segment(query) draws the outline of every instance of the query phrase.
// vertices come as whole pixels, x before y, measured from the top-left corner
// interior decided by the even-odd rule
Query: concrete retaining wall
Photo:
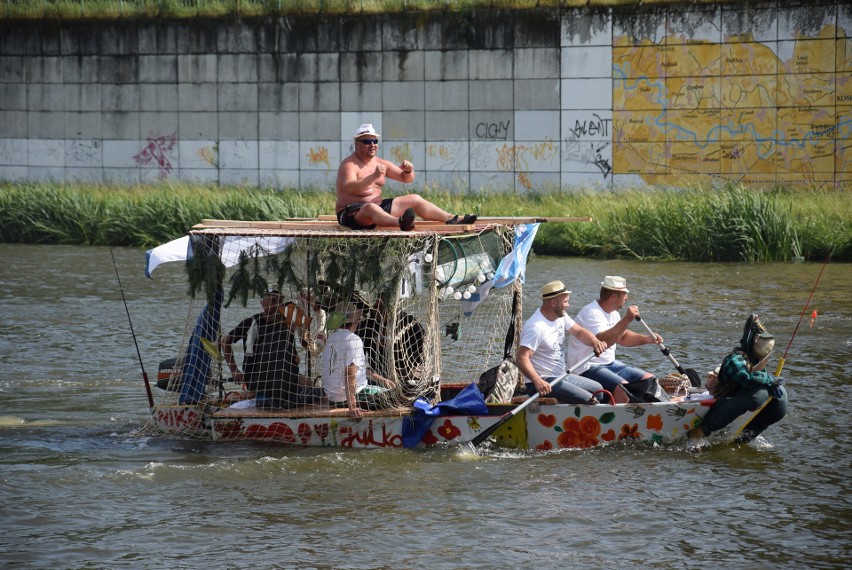
[[[525,191],[545,187],[590,188],[736,181],[756,185],[852,185],[852,151],[848,150],[852,121],[852,9],[847,3],[777,7],[774,3],[760,6],[698,5],[602,10],[501,11],[206,21],[38,24],[0,23],[0,179],[142,182],[166,178],[234,184],[331,188],[339,161],[352,150],[351,133],[358,124],[371,121],[383,136],[380,153],[391,161],[411,160],[417,168],[418,182],[461,190],[491,188]]]

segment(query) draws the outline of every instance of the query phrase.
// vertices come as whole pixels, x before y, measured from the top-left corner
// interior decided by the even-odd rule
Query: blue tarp
[[[413,403],[414,412],[403,420],[402,435],[404,447],[413,447],[418,445],[436,417],[443,415],[488,415],[488,409],[483,395],[474,381],[462,390],[453,398],[439,403],[433,406],[426,400],[419,398]]]
[[[214,305],[211,311],[208,303],[198,316],[195,328],[187,347],[182,370],[182,378],[181,391],[179,400],[180,404],[195,404],[204,398],[206,393],[207,381],[211,363],[211,358],[200,342],[203,337],[216,343],[219,335],[219,327],[220,311],[224,295],[223,289],[219,288],[216,293]]]

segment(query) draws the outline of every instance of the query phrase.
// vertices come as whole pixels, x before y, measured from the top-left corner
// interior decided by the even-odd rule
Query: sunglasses
[[[373,144],[378,145],[379,141],[378,139],[358,139],[358,143],[359,142],[366,145]]]

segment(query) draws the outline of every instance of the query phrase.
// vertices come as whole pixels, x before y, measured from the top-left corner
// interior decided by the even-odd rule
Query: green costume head
[[[768,332],[756,314],[751,314],[746,321],[744,326],[743,335],[740,341],[740,347],[749,357],[752,362],[759,362],[769,356],[774,347],[774,336]]]

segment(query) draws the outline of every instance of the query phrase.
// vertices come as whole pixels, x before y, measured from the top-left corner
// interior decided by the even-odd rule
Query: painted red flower
[[[437,429],[438,434],[443,438],[448,441],[455,439],[461,435],[461,430],[453,424],[451,420],[446,419],[442,425]]]
[[[610,442],[614,441],[616,439],[616,435],[615,430],[611,429],[601,435],[601,439],[605,441]]]
[[[538,445],[535,449],[539,451],[548,451],[553,449],[553,444],[549,441],[551,440],[545,440],[542,444]]]
[[[621,429],[621,432],[618,437],[620,439],[630,438],[631,439],[642,439],[642,435],[639,431],[638,424],[634,424],[631,426],[624,424]]]
[[[425,445],[430,446],[434,445],[438,443],[438,439],[431,431],[427,431],[423,437],[422,440]]]
[[[557,443],[559,447],[568,448],[586,448],[595,446],[599,444],[598,437],[601,428],[598,419],[592,416],[587,416],[578,421],[576,418],[566,418],[562,423],[563,431],[557,438]]]
[[[580,431],[586,438],[593,438],[596,440],[601,430],[601,425],[597,418],[593,416],[587,416],[582,418],[581,418],[579,423]]]
[[[581,439],[578,431],[564,431],[557,436],[557,445],[561,448],[577,448],[581,447],[580,443]]]
[[[660,413],[656,415],[652,414],[647,417],[646,426],[648,430],[661,431],[663,427],[662,417]]]

